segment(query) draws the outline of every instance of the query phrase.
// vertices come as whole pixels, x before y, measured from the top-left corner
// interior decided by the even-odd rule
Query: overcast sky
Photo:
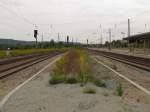
[[[39,32],[39,39],[40,41],[42,32],[44,36],[44,40],[49,40],[53,37],[57,41],[57,33],[60,32],[61,40],[65,40],[66,35],[68,35],[75,40],[82,42],[89,38],[90,42],[99,42],[100,34],[100,23],[103,30],[102,30],[104,41],[108,39],[108,29],[111,28],[112,32],[113,39],[121,39],[121,32],[125,32],[127,35],[127,19],[131,17],[131,30],[132,34],[148,31],[150,30],[150,0],[0,0],[0,38],[9,38],[21,40],[34,40],[33,36],[34,24],[36,24],[38,28]],[[145,26],[146,23],[146,28]]]

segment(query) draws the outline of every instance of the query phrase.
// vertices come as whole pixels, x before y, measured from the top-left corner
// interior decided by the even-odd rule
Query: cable
[[[32,22],[25,18],[26,17],[21,16],[13,10],[1,4],[0,3],[0,7],[1,7],[5,9],[12,14],[18,17],[27,23],[33,25],[34,25],[36,24]]]

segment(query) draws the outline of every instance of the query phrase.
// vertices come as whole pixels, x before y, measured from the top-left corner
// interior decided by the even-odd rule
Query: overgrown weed
[[[75,82],[75,78],[77,81],[77,82],[81,83],[82,86],[86,84],[86,83],[92,79],[92,77],[89,62],[88,64],[89,59],[88,54],[87,52],[83,50],[79,50],[71,49],[66,55],[56,62],[56,66],[53,70],[53,74],[66,75],[64,76],[68,77]],[[69,79],[67,82],[70,81]]]
[[[119,84],[116,89],[116,92],[118,96],[122,96],[124,91],[123,90],[122,84]]]
[[[94,84],[99,87],[104,87],[105,89],[106,85],[105,82],[101,80],[96,79],[95,81],[94,79]]]
[[[96,94],[96,89],[91,87],[87,87],[83,89],[83,93],[90,94]]]
[[[65,76],[63,75],[52,75],[52,76],[49,81],[50,84],[53,85],[59,84],[64,82],[65,80]]]

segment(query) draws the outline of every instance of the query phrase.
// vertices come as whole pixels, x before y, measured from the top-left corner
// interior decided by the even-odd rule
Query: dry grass
[[[67,50],[65,49],[60,49],[54,48],[51,48],[47,49],[22,49],[14,50],[10,50],[10,56],[8,57],[18,56],[22,55],[26,55],[40,53],[46,53],[56,51],[60,52],[65,51]],[[6,51],[2,50],[0,50],[0,58],[4,58],[9,56],[6,55]]]
[[[58,61],[57,60],[56,66],[54,70],[55,75],[56,74],[65,75],[73,75],[75,76],[80,74],[82,73],[86,74],[84,73],[89,73],[89,69],[88,58],[88,54],[85,54],[87,53],[81,50],[77,50],[71,49],[67,54]]]
[[[68,78],[69,76],[69,78],[78,79],[76,80],[82,84],[80,85],[83,85],[89,81],[90,79],[91,81],[92,76],[90,74],[90,66],[88,62],[89,60],[88,53],[86,51],[82,50],[71,49],[67,54],[58,61],[56,62],[56,66],[53,70],[53,74],[58,75],[64,75]]]

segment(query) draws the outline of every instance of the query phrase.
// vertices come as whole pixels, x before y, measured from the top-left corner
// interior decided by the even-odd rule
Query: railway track
[[[59,54],[61,53],[59,52],[51,52],[53,53],[40,54],[36,54],[24,56],[17,57],[9,59],[1,60],[0,63],[0,79],[3,79],[15,73],[20,71],[33,65],[41,62],[50,58]]]
[[[34,57],[42,55],[43,54],[30,54],[32,55],[27,55],[14,57],[2,59],[0,61],[0,65],[3,65],[15,62],[20,61],[25,59],[29,59]]]
[[[146,58],[136,57],[137,56],[132,56],[121,54],[114,53],[105,51],[102,51],[89,49],[89,51],[98,55],[108,58],[118,61],[124,63],[134,66],[138,68],[143,69],[150,72],[150,59]]]

